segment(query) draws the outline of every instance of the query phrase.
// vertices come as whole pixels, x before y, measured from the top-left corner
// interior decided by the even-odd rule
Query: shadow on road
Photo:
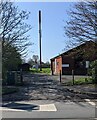
[[[52,77],[52,76],[40,74],[26,74],[23,76],[24,82],[24,86],[20,86],[19,88],[19,92],[17,93],[12,94],[8,95],[3,95],[3,99],[1,100],[6,101],[15,101],[13,102],[17,101],[28,100],[26,101],[33,100],[52,100],[60,102],[60,101],[65,102],[68,100],[73,101],[71,102],[82,101],[84,100],[80,98],[82,97],[85,98],[85,96],[83,96],[79,94],[79,95],[72,92],[67,89],[66,87],[62,86],[58,80],[54,80]],[[88,97],[87,95],[86,97]]]
[[[21,103],[9,102],[11,103],[7,103],[1,106],[4,107],[12,109],[23,110],[30,111],[35,110],[39,110],[39,106],[38,105],[28,104]]]

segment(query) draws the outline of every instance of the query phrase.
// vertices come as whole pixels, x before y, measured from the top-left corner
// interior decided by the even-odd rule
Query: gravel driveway
[[[64,101],[68,100],[73,101],[83,101],[83,98],[87,98],[88,97],[87,95],[83,95],[76,93],[76,94],[70,91],[69,90],[67,87],[61,85],[58,80],[53,80],[53,77],[49,76],[50,75],[36,74],[27,74],[29,75],[24,75],[23,77],[25,85],[23,86],[18,86],[19,90],[19,92],[13,94],[7,95],[3,95],[3,96],[2,100],[5,101],[14,101],[31,100],[47,100]]]

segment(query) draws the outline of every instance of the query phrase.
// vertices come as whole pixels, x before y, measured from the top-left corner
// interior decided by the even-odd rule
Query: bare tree
[[[2,78],[5,79],[7,69],[8,70],[14,70],[12,69],[16,70],[18,66],[18,64],[20,64],[22,62],[21,55],[25,55],[27,52],[27,48],[29,44],[30,46],[29,37],[26,33],[31,29],[31,26],[24,22],[29,18],[29,14],[31,13],[22,10],[21,12],[18,8],[18,7],[15,6],[14,3],[10,2],[2,1],[0,3],[0,15],[1,19],[0,24],[0,41],[2,41],[2,71],[3,75]]]
[[[92,59],[93,61],[95,57],[97,60],[97,1],[90,2],[88,1],[84,1],[86,2],[81,2],[75,3],[74,7],[68,12],[69,16],[70,16],[70,20],[68,22],[67,20],[67,25],[65,27],[65,31],[66,35],[70,38],[70,43],[74,44],[73,45],[77,43],[81,43],[80,44],[84,42],[89,41],[91,42],[91,40],[93,44],[87,44],[87,46],[85,46],[85,49],[83,48],[82,47],[80,51],[76,50],[78,51],[78,55],[80,55],[82,57],[82,54],[84,54],[83,56],[85,56],[87,58],[89,55],[89,58],[94,58]],[[94,78],[96,81],[97,84],[97,66],[95,63],[95,67],[92,69],[94,69],[93,74]],[[88,43],[90,42],[86,42]]]
[[[87,41],[94,41],[94,44],[91,43],[91,48],[89,43],[88,45],[87,43],[86,49],[83,49],[79,50],[81,54],[81,51],[82,53],[83,51],[85,58],[87,54],[87,57],[91,55],[92,55],[92,57],[96,56],[97,50],[97,44],[95,44],[97,41],[97,4],[96,0],[95,2],[84,1],[86,2],[79,2],[74,4],[73,8],[68,11],[68,15],[70,16],[70,20],[68,20],[66,26],[64,27],[65,29],[65,34],[70,38],[68,43],[70,43],[67,46],[71,47],[71,45],[73,46],[74,44],[74,46],[78,45]]]
[[[33,55],[32,59],[36,64],[38,62],[39,58],[39,56],[37,55]]]
[[[34,60],[30,58],[28,61],[28,62],[31,66],[35,64],[35,61]]]
[[[31,26],[25,23],[24,20],[27,20],[29,16],[29,12],[28,12],[21,10],[23,11],[19,11],[18,7],[15,6],[14,3],[10,2],[6,2],[2,1],[1,3],[0,1],[0,11],[1,9],[0,13],[1,21],[0,32],[0,36],[2,40],[2,44],[3,54],[5,54],[8,49],[9,49],[10,45],[14,45],[20,53],[24,54],[27,51],[25,51],[29,44],[30,44],[28,40],[29,38],[29,36],[25,34],[31,29]]]
[[[74,4],[73,9],[71,9],[68,13],[69,17],[70,15],[70,19],[71,20],[67,21],[67,25],[65,27],[65,31],[66,35],[72,40],[69,42],[75,43],[73,44],[81,42],[80,43],[87,41],[96,41],[97,43],[97,1],[93,2],[89,2],[89,1],[87,2],[81,2],[75,3],[75,6]]]

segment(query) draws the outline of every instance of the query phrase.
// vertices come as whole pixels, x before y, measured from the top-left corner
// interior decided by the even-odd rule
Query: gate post
[[[72,70],[72,76],[73,86],[74,84],[74,70]]]
[[[60,84],[61,82],[61,69],[60,71]]]
[[[22,69],[20,69],[20,78],[21,84],[23,84],[23,80]]]

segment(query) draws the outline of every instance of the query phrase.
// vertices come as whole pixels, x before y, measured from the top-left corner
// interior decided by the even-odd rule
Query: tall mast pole
[[[42,67],[41,62],[42,64],[41,60],[42,62],[41,58],[42,60],[41,55],[41,11],[39,9],[39,40],[40,52],[40,71],[42,71]]]

